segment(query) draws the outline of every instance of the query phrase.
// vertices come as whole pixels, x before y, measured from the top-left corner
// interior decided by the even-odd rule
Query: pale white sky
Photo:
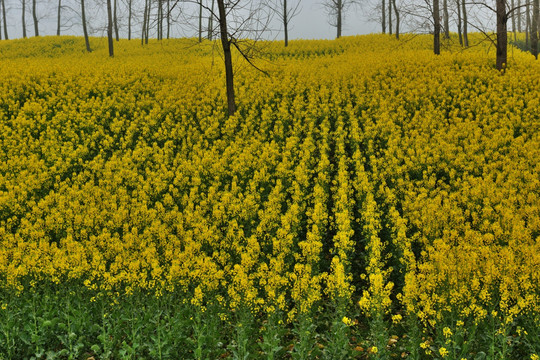
[[[328,16],[321,4],[322,0],[301,0],[300,10],[297,16],[290,21],[289,39],[335,39],[336,32],[335,27],[329,26]],[[369,22],[368,17],[364,14],[370,11],[370,5],[365,5],[361,8],[351,9],[346,12],[342,36],[373,33],[380,31],[380,25],[373,22]],[[57,9],[58,0],[38,0],[38,10],[40,35],[56,35]],[[83,35],[78,14],[79,8],[79,0],[61,0],[65,7],[62,11],[63,23],[62,34]],[[105,21],[105,0],[86,0],[87,5],[88,21],[93,34],[97,36],[103,35],[103,28]],[[22,0],[6,0],[8,31],[10,38],[22,37]],[[192,27],[184,24],[191,21],[183,17],[173,28],[174,36],[196,36],[197,32],[195,28],[197,21],[192,21]],[[119,6],[118,13],[121,20],[120,27],[121,36],[127,36],[127,14],[125,0],[119,0]],[[26,0],[26,26],[28,36],[34,36],[34,30],[31,9],[31,0]],[[141,0],[133,0],[137,5],[137,19],[133,21],[133,37],[140,37],[141,25],[138,19],[143,16],[139,13],[143,6]],[[271,26],[274,30],[268,37],[282,39],[281,26],[276,16]],[[184,5],[184,14],[195,14],[196,10],[193,5]]]

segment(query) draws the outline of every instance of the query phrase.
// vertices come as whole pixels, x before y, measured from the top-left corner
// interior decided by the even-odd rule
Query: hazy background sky
[[[336,29],[329,24],[329,18],[319,0],[302,0],[300,4],[300,10],[297,16],[291,20],[289,32],[289,39],[333,39],[336,35]],[[342,36],[373,33],[380,31],[380,25],[369,20],[367,15],[371,10],[371,6],[365,3],[360,7],[352,8],[346,12]],[[58,0],[38,0],[38,10],[40,35],[56,35],[57,9]],[[82,35],[78,4],[76,0],[63,0],[62,2],[65,6],[62,11],[63,25],[61,34]],[[104,0],[87,0],[88,21],[93,36],[104,36],[104,26],[106,17]],[[22,37],[21,0],[6,0],[8,31],[10,39]],[[175,37],[188,36],[197,36],[196,27],[197,19],[188,20],[198,11],[191,5],[183,5],[184,18],[179,18],[178,23],[173,25],[172,33]],[[122,37],[127,37],[127,12],[124,0],[119,0],[119,6],[120,32]],[[26,0],[26,27],[28,36],[33,36],[34,32],[31,8],[31,0]],[[281,25],[278,18],[274,17],[271,26],[272,32],[267,34],[266,37],[282,39]],[[136,14],[132,29],[134,38],[140,37],[141,25],[139,21],[141,14]],[[141,0],[134,0],[140,10],[143,6]],[[193,22],[192,26],[186,26],[185,22]],[[151,32],[150,37],[156,36]]]

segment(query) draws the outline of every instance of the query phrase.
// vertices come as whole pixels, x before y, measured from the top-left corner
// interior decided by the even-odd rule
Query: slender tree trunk
[[[287,4],[287,0],[283,0],[283,17],[284,33],[284,37],[285,47],[289,46],[288,45],[288,21]]]
[[[119,41],[119,30],[118,26],[117,9],[117,0],[114,0],[114,10],[113,14],[114,18],[114,28],[116,41]]]
[[[386,5],[385,0],[382,0],[382,30],[383,34],[386,33]]]
[[[517,15],[516,13],[517,21],[517,29],[520,34],[522,31],[522,25],[521,6],[521,0],[517,0],[517,10],[516,8]]]
[[[226,77],[227,100],[228,102],[228,113],[230,117],[236,112],[236,108],[233,75],[232,58],[230,45],[231,45],[228,35],[226,16],[226,11],[225,7],[224,0],[217,0],[219,12],[219,18],[221,38],[224,53],[224,57]]]
[[[198,40],[200,44],[202,41],[202,31],[203,33],[202,26],[202,15],[203,13],[202,0],[199,0],[199,25]]]
[[[456,0],[457,8],[457,13],[458,19],[457,23],[458,31],[459,42],[461,46],[463,46],[462,29],[461,9],[460,1],[458,0]]]
[[[92,51],[90,46],[88,33],[87,29],[86,16],[85,4],[85,0],[81,0],[81,15],[82,19],[83,33],[84,35],[86,48],[87,52],[91,52]]]
[[[399,25],[400,27],[400,19],[398,10],[396,4],[396,0],[392,0],[394,12],[395,13],[396,25],[395,37],[399,40],[400,30]]]
[[[211,14],[209,15],[208,22],[208,38],[209,40],[213,40],[213,30],[214,32],[213,25],[213,16],[214,12],[215,0],[212,0],[211,7]]]
[[[163,10],[163,0],[159,0],[159,39],[162,40],[163,40],[163,21],[164,17]]]
[[[530,49],[529,41],[530,23],[530,1],[528,0],[526,0],[526,12],[525,16],[526,26],[525,25],[526,47],[529,51]]]
[[[147,18],[148,4],[148,0],[145,0],[144,15],[143,19],[143,23],[141,37],[141,45],[144,45],[145,35],[146,37]]]
[[[145,44],[148,44],[149,40],[150,21],[151,9],[151,0],[148,0],[148,8],[146,22],[146,27],[145,40]]]
[[[0,16],[0,40],[2,40],[2,31],[1,33],[2,25],[2,19]],[[0,2],[0,6],[1,8],[1,4]]]
[[[158,4],[157,23],[157,40],[161,40],[161,33],[162,35],[161,27],[162,23],[161,22],[162,13],[161,0],[158,0],[157,4]]]
[[[131,33],[132,29],[131,29],[132,11],[132,0],[128,0],[128,40],[131,40]]]
[[[343,6],[342,1],[344,0],[337,0],[337,38],[340,38],[342,34],[342,10]]]
[[[388,25],[389,33],[391,36],[393,32],[392,15],[392,0],[388,0]]]
[[[533,10],[531,28],[531,51],[537,60],[538,58],[538,29],[539,7],[539,0],[533,0]]]
[[[4,30],[4,37],[7,41],[9,38],[7,28],[7,19],[6,21],[7,16],[6,15],[5,0],[1,0],[2,9],[2,13]],[[1,28],[0,30],[1,32]]]
[[[434,54],[439,55],[440,53],[440,17],[439,4],[439,0],[433,0],[433,7],[434,29]]]
[[[22,0],[22,22],[23,34],[23,38],[25,38],[27,37],[26,28],[25,14],[26,12],[26,0]]]
[[[507,62],[507,23],[506,2],[505,0],[496,0],[497,33],[496,66],[497,70],[501,70],[505,69]]]
[[[60,36],[61,30],[61,0],[58,0],[57,17],[57,31],[56,35],[59,36]]]
[[[449,23],[449,18],[448,5],[447,0],[443,0],[443,10],[444,30],[444,36],[447,40],[448,39],[450,38]]]
[[[111,0],[107,0],[107,6],[108,22],[107,31],[108,41],[109,55],[110,57],[114,57],[114,49],[113,28],[113,20],[112,5]]]
[[[464,46],[467,47],[469,46],[468,37],[468,24],[467,13],[465,1],[466,0],[462,0],[461,3],[462,7],[463,25],[463,36]]]
[[[167,0],[167,39],[171,38],[170,37],[170,0]]]
[[[512,31],[514,35],[514,41],[517,41],[516,24],[516,18],[515,11],[513,11],[511,15],[511,21]],[[514,9],[515,7],[515,0],[511,0],[511,8]]]
[[[34,25],[34,30],[36,38],[39,35],[38,18],[37,17],[36,6],[37,8],[36,0],[32,0],[32,13]]]

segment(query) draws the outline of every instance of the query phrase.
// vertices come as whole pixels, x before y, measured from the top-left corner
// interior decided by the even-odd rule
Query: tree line
[[[275,0],[271,2],[260,0],[91,0],[94,18],[88,19],[86,0],[38,0],[48,2],[48,9],[55,8],[56,35],[61,35],[63,29],[69,30],[78,27],[82,28],[87,52],[92,51],[89,36],[89,24],[95,30],[101,30],[107,34],[109,55],[114,57],[114,42],[119,40],[121,26],[127,34],[127,39],[138,37],[144,46],[152,35],[159,40],[171,38],[171,26],[175,23],[187,24],[197,32],[199,43],[205,38],[220,40],[224,56],[228,102],[228,112],[232,115],[236,111],[231,50],[237,49],[245,60],[255,67],[252,42],[261,38],[263,33],[269,30],[274,17],[279,20],[284,38],[284,45],[288,46],[290,25],[301,10],[301,0]],[[496,47],[496,68],[504,71],[507,61],[508,21],[516,42],[518,33],[525,33],[525,46],[538,59],[539,0],[441,0],[406,0],[379,0],[374,4],[361,3],[357,0],[324,0],[321,4],[327,15],[329,24],[336,28],[336,39],[341,37],[346,15],[355,8],[371,8],[372,20],[380,23],[382,33],[389,33],[399,40],[402,23],[406,24],[408,32],[428,32],[433,35],[433,52],[438,55],[441,50],[441,38],[450,39],[451,23],[456,24],[459,42],[464,48],[469,46],[468,31],[471,26],[475,32],[482,32]],[[32,15],[33,36],[40,36],[40,20],[52,14],[39,14],[37,0],[0,0],[0,38],[9,39],[7,18],[14,19],[18,11],[20,15],[23,39],[29,36],[27,15]]]

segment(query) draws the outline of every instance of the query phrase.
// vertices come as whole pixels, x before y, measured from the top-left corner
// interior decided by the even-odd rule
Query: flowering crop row
[[[12,313],[1,317],[4,330],[23,299],[49,289],[67,289],[89,301],[117,306],[146,299],[176,301],[192,310],[187,319],[194,342],[184,345],[194,357],[212,357],[202,345],[216,320],[235,329],[226,354],[239,357],[250,343],[262,342],[261,349],[270,358],[288,351],[296,358],[315,357],[389,356],[473,358],[481,355],[530,356],[539,353],[540,303],[540,65],[517,49],[504,77],[495,70],[483,48],[432,56],[428,36],[401,40],[374,35],[333,41],[295,41],[286,50],[275,42],[264,43],[261,62],[271,75],[267,77],[238,60],[236,79],[239,112],[225,117],[224,77],[213,42],[195,46],[187,39],[141,46],[121,40],[115,59],[106,59],[105,44],[97,38],[93,54],[78,53],[79,38],[45,38],[0,43],[0,135],[0,281],[3,310]],[[23,354],[22,345],[6,332],[0,338],[0,355]],[[316,337],[314,327],[329,334]]]

